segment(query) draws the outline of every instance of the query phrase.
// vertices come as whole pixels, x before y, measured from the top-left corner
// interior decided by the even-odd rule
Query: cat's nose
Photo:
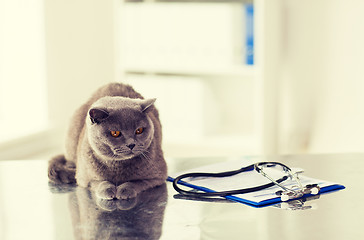
[[[130,144],[126,146],[132,150],[135,146],[135,144]]]

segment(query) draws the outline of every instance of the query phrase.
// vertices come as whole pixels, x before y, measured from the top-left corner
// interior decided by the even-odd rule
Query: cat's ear
[[[142,100],[140,104],[142,111],[143,112],[147,112],[150,107],[155,103],[156,99],[157,98],[153,98],[151,99],[146,99]]]
[[[92,122],[93,123],[97,123],[97,124],[101,122],[107,118],[109,117],[109,113],[106,111],[101,109],[95,108],[91,109],[90,108],[89,115]]]

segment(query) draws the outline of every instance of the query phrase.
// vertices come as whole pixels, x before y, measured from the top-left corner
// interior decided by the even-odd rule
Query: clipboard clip
[[[282,190],[276,192],[276,195],[280,196],[282,202],[284,202],[295,199],[301,198],[306,195],[317,195],[320,191],[320,187],[316,184],[310,184],[303,186],[300,180],[298,175],[304,171],[302,169],[295,171],[288,167],[282,164],[273,162],[263,162],[255,164],[255,169],[263,176],[268,179],[272,182],[277,186],[281,188]],[[277,165],[281,167],[283,171],[287,174],[290,179],[295,181],[297,185],[295,185],[290,188],[288,188],[276,181],[263,170],[266,168],[276,167]]]
[[[276,194],[277,195],[281,197],[281,201],[285,202],[290,200],[295,199],[301,198],[305,195],[309,194],[312,195],[316,195],[319,193],[320,189],[320,187],[316,184],[310,184],[297,190],[289,189],[277,191]]]
[[[287,202],[281,202],[272,206],[273,207],[278,208],[284,210],[296,211],[297,210],[303,210],[316,209],[317,207],[317,205],[313,203],[309,204],[307,203],[312,200],[319,199],[320,197],[320,195],[314,195],[312,196],[306,197],[299,199],[294,200]]]

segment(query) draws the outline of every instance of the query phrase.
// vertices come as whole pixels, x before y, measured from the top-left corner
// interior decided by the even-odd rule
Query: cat
[[[165,210],[168,198],[166,183],[154,188],[143,191],[134,198],[126,200],[107,200],[96,198],[92,192],[85,188],[78,188],[69,195],[69,208],[72,221],[73,231],[75,239],[89,239],[87,240],[100,239],[104,240],[111,239],[143,239],[156,240],[161,238]]]
[[[161,146],[162,134],[158,111],[154,105],[155,99],[145,99],[129,85],[121,83],[109,83],[96,91],[87,102],[80,107],[74,114],[71,120],[66,139],[66,150],[64,155],[55,156],[49,161],[48,174],[50,182],[57,183],[77,184],[82,187],[89,188],[94,191],[96,196],[102,199],[127,199],[136,197],[139,193],[147,189],[155,187],[164,183],[167,177],[167,167]]]

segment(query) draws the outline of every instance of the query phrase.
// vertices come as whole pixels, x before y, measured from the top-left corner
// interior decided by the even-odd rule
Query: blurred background
[[[0,0],[0,159],[48,158],[63,151],[66,128],[72,114],[98,87],[109,82],[117,81],[131,84],[146,97],[156,97],[163,127],[165,153],[167,157],[321,153],[363,152],[364,146],[364,14],[364,2],[360,0],[272,0],[180,1],[72,0]]]

